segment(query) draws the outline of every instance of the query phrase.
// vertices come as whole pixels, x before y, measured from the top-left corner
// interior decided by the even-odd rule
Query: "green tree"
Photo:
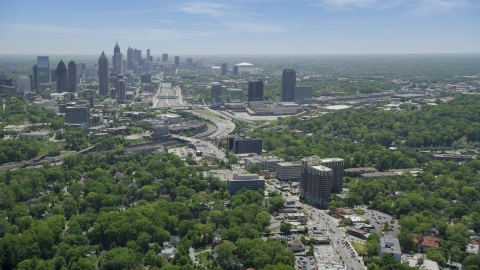
[[[135,263],[135,256],[134,251],[130,249],[125,247],[118,247],[108,251],[106,255],[106,263],[104,266],[105,269],[130,269],[134,267]]]
[[[287,222],[288,223],[282,223],[280,226],[280,231],[284,233],[289,233],[292,228],[293,228],[292,224]]]
[[[254,173],[259,174],[260,170],[260,169],[259,165],[254,163],[255,164],[251,164],[248,168],[247,170],[248,172],[253,174]]]
[[[440,265],[443,266],[446,264],[446,260],[442,252],[437,248],[429,248],[427,251],[426,255],[427,259],[429,259],[435,261]]]
[[[272,213],[279,210],[280,209],[284,207],[286,201],[283,197],[279,196],[273,196],[275,197],[270,197],[269,202],[269,211]]]

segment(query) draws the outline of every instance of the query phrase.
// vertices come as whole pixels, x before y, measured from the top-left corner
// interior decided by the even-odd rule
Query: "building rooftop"
[[[389,235],[385,235],[382,237],[380,237],[380,247],[382,252],[384,253],[401,254],[401,251],[399,242],[398,238],[393,237]]]
[[[281,167],[297,166],[301,166],[301,162],[283,162],[276,164]]]
[[[422,244],[422,246],[433,247],[439,247],[440,239],[435,237],[429,236],[424,236]]]
[[[332,106],[327,106],[323,108],[326,110],[340,110],[345,109],[352,108],[352,106],[344,105],[330,105]]]
[[[252,181],[265,180],[264,177],[257,174],[234,174],[232,175],[227,177],[229,181],[247,181],[251,180]]]
[[[312,169],[320,171],[324,171],[329,172],[327,171],[331,171],[333,170],[327,167],[322,165],[317,165],[319,166],[311,166]]]
[[[246,156],[245,160],[248,160],[252,162],[284,162],[285,160],[276,156],[270,156],[266,157],[258,155],[257,156],[247,157]]]
[[[378,171],[378,170],[372,167],[360,167],[358,168],[348,168],[343,170],[346,172],[354,172],[371,171]]]
[[[479,245],[468,244],[466,249],[466,253],[469,254],[478,254],[479,250]]]
[[[371,173],[365,173],[361,175],[361,177],[366,178],[371,178],[384,177],[397,176],[399,175],[392,172],[373,172]]]
[[[243,67],[254,67],[254,65],[250,63],[244,62],[240,63],[239,63],[234,66]]]

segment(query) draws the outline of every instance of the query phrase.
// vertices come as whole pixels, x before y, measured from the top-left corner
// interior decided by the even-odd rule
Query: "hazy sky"
[[[91,0],[73,1],[0,0],[0,54],[100,54],[103,49],[110,55],[117,39],[123,53],[130,46],[144,50],[150,48],[153,56],[163,53],[176,54],[346,54],[369,53],[480,53],[480,0],[292,0],[180,1],[159,0],[145,1],[121,1]]]

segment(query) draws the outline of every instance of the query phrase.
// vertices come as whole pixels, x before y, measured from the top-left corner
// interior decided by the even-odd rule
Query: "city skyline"
[[[424,53],[480,53],[480,37],[473,33],[478,33],[480,22],[478,15],[480,4],[472,0],[397,0],[393,1],[375,0],[356,0],[282,1],[264,0],[262,1],[225,2],[213,1],[165,1],[161,3],[147,1],[135,6],[109,1],[96,2],[88,1],[73,8],[73,3],[54,1],[49,3],[4,1],[0,5],[0,30],[3,34],[0,44],[0,53],[4,55],[13,54],[98,54],[103,50],[110,52],[115,40],[124,48],[130,46],[145,50],[149,47],[157,56],[168,51],[169,55],[202,54],[401,54]],[[113,26],[107,21],[120,17],[125,17]]]

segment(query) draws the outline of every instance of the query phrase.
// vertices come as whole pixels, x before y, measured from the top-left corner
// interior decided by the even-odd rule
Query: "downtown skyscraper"
[[[136,71],[133,66],[134,66],[134,63],[137,63],[137,66],[140,65],[141,60],[142,56],[142,51],[140,50],[134,49],[130,47],[127,50],[127,67],[125,67],[129,70],[133,70],[135,74]]]
[[[264,90],[264,86],[263,81],[250,81],[248,84],[248,101],[263,101]]]
[[[112,57],[113,62],[112,64],[115,69],[115,65],[116,67],[115,63],[116,65],[115,56],[116,54],[121,52],[120,49],[119,44],[118,46],[118,41],[117,41],[114,47],[113,57],[114,55],[113,59]]]
[[[223,63],[221,63],[221,75],[223,76],[227,75],[227,70],[228,72],[227,67],[227,63],[225,62]]]
[[[67,68],[63,60],[61,60],[58,65],[56,70],[57,82],[57,93],[68,92],[68,75]]]
[[[296,80],[296,73],[295,69],[285,69],[283,70],[282,79],[282,94],[281,101],[284,102],[294,102],[295,100]]]
[[[116,95],[117,103],[120,104],[125,104],[126,100],[126,84],[124,79],[123,78],[118,80],[115,87],[116,89]]]
[[[68,92],[72,92],[72,93],[77,91],[77,68],[76,64],[72,59],[68,64]]]
[[[51,76],[49,62],[49,57],[47,56],[37,56],[36,75],[36,80],[37,84],[46,83],[51,83]]]
[[[114,52],[112,60],[113,60],[113,67],[116,73],[123,73],[123,55],[120,50],[120,48],[118,44],[118,42],[116,42],[116,44],[114,48]]]
[[[108,59],[104,53],[103,51],[98,61],[98,68],[99,88],[99,94],[102,95],[107,96],[109,93],[109,83],[108,79],[109,79]]]

